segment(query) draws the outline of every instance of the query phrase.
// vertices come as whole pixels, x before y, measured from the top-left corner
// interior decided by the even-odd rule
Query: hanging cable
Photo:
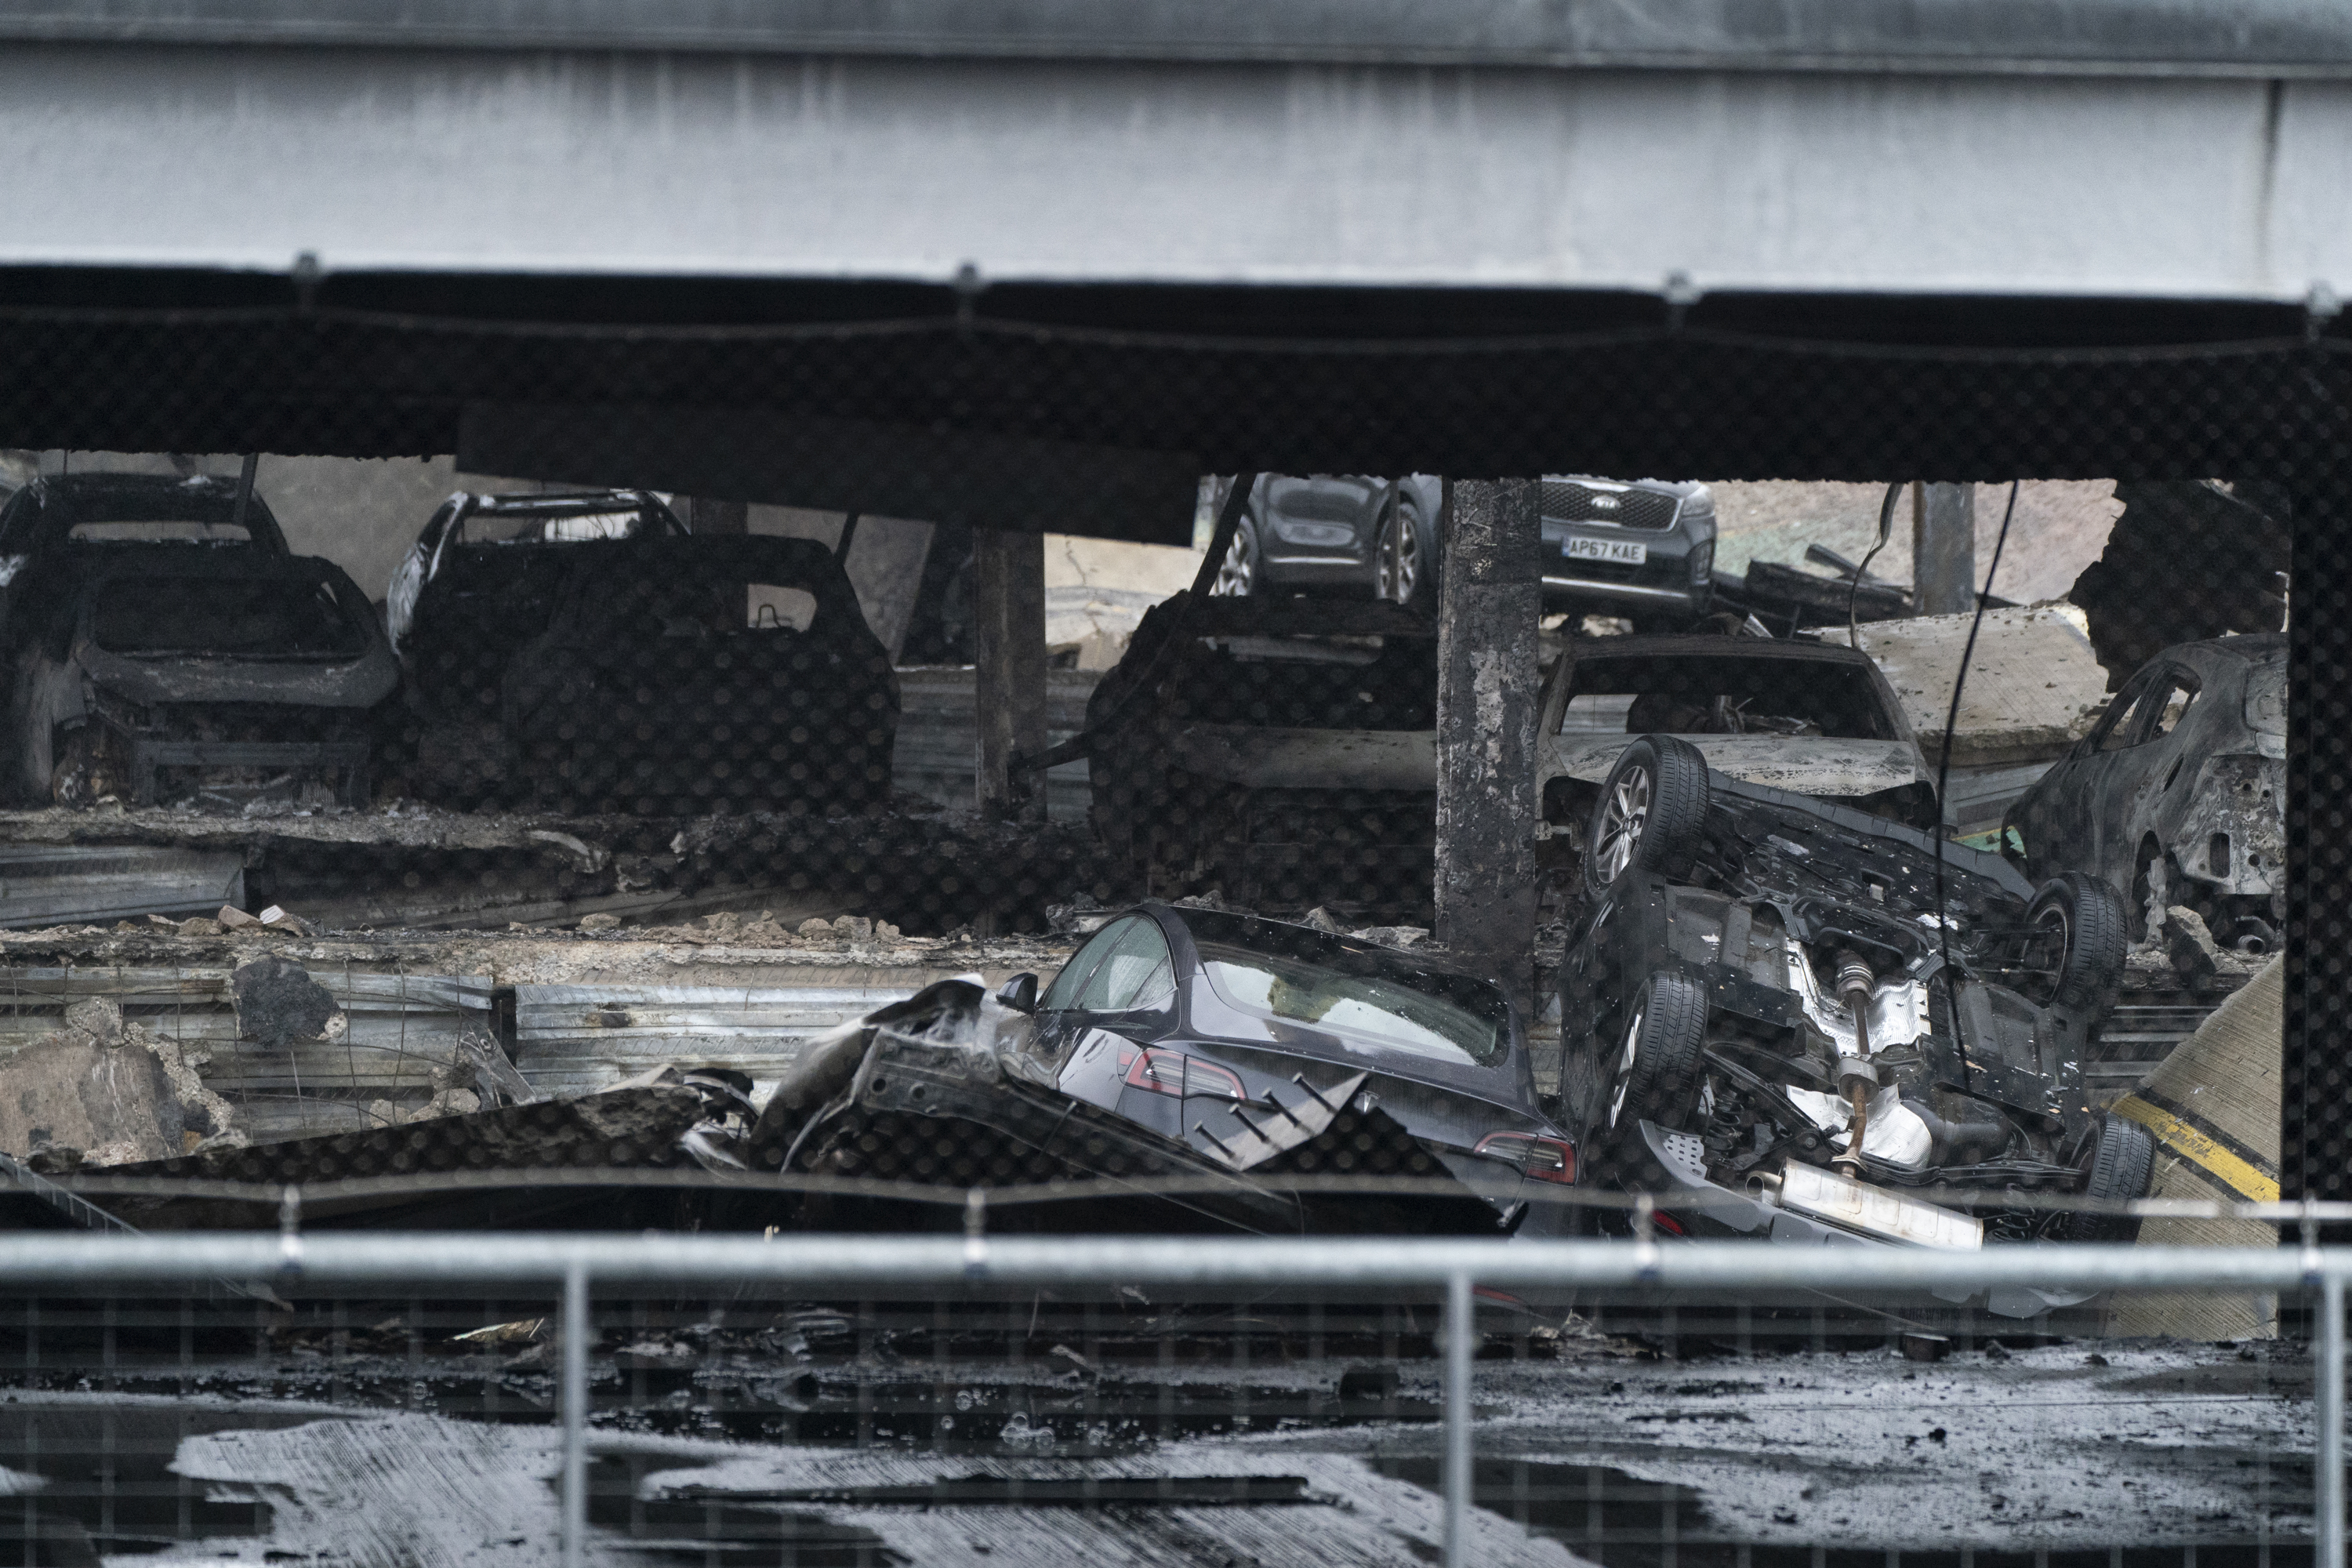
[[[1889,484],[1881,507],[1876,541],[1853,571],[1849,588],[1848,616],[1850,648],[1859,649],[1856,622],[1856,603],[1862,580],[1875,555],[1889,542],[1894,510],[1897,498],[1904,488],[1903,480]]]

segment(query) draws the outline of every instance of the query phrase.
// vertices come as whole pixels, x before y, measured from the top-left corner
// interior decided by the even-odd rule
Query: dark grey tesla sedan
[[[1423,474],[1394,480],[1367,476],[1261,476],[1256,480],[1212,592],[1227,596],[1311,595],[1379,598],[1420,608],[1434,602],[1443,480]],[[1546,609],[1608,614],[1631,617],[1640,629],[1673,630],[1703,617],[1710,608],[1716,515],[1710,492],[1696,482],[1627,481],[1573,475],[1546,477],[1539,489]]]

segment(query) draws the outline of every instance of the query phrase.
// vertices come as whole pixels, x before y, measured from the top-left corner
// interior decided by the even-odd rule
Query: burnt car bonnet
[[[341,569],[323,560],[275,558],[260,552],[162,550],[110,562],[79,588],[72,657],[96,684],[129,701],[161,704],[203,702],[277,703],[318,708],[367,709],[388,696],[398,681],[397,666],[363,595]]]

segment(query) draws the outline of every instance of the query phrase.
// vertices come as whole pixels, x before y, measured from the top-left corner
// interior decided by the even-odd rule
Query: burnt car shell
[[[359,716],[392,693],[398,672],[367,599],[339,568],[322,560],[289,557],[278,528],[257,494],[238,499],[235,483],[216,479],[97,473],[41,480],[13,496],[0,513],[0,605],[12,669],[9,771],[18,795],[37,801],[73,794],[59,779],[114,777],[140,805],[157,798],[160,770],[325,770],[338,773],[347,803],[363,804],[368,791],[369,735]]]
[[[919,1114],[952,1130],[928,1148],[979,1142],[955,1127],[980,1127],[1015,1142],[1011,1169],[1103,1179],[1195,1175],[1207,1192],[1183,1205],[1222,1226],[1272,1232],[1360,1228],[1556,1235],[1568,1229],[1566,1206],[1529,1200],[1560,1194],[1573,1162],[1537,1100],[1523,1025],[1499,987],[1451,966],[1310,929],[1240,914],[1147,904],[1106,923],[1024,1012],[963,982],[947,982],[842,1034],[835,1079],[781,1087],[754,1135],[754,1168],[839,1169],[824,1123],[857,1113]],[[1318,1196],[1285,1186],[1297,1175],[1437,1178],[1445,1191]],[[935,1180],[959,1180],[952,1156],[928,1163]]]
[[[2122,895],[2136,927],[2145,927],[2151,898],[2196,909],[2218,939],[2258,952],[2274,948],[2284,923],[2287,637],[2273,632],[2179,644],[2160,653],[2126,683],[2095,728],[2015,803],[2005,816],[2030,874],[2043,879],[2072,869],[2096,875]]]
[[[415,783],[426,796],[469,800],[484,793],[552,808],[684,814],[715,807],[855,813],[887,801],[899,704],[897,678],[833,552],[813,541],[763,536],[689,536],[652,526],[640,532],[559,543],[502,542],[464,546],[423,582],[403,657],[417,742]]]
[[[1186,592],[1149,611],[1121,661],[1097,686],[1087,708],[1093,822],[1098,840],[1155,893],[1183,893],[1219,885],[1229,900],[1255,907],[1301,910],[1318,904],[1349,914],[1416,920],[1430,908],[1434,847],[1436,628],[1429,619],[1393,604],[1193,597]]]

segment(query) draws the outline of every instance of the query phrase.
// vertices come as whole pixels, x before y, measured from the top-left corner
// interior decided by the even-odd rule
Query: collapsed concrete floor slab
[[[1045,930],[1047,908],[1081,893],[1106,901],[1126,891],[1079,825],[1002,825],[900,795],[898,809],[858,816],[569,816],[451,811],[409,803],[363,811],[331,809],[227,816],[161,809],[0,810],[0,838],[16,859],[0,889],[0,926],[26,927],[149,913],[200,915],[226,901],[296,908],[314,928],[455,929],[570,923],[600,913],[628,924],[677,921],[722,910],[773,910],[793,922],[849,912],[919,932]],[[162,893],[140,898],[124,879],[163,885]]]

